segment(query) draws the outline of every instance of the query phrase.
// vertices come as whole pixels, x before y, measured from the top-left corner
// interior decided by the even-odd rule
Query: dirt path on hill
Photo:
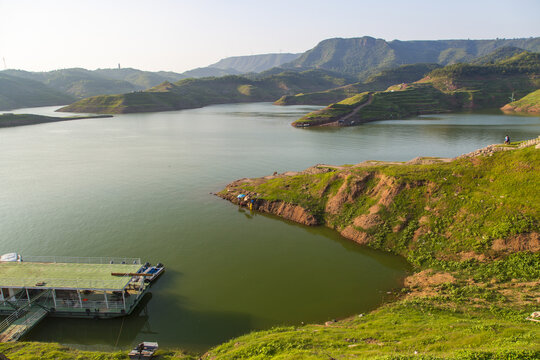
[[[366,106],[371,104],[373,100],[373,94],[369,94],[368,100],[364,103],[356,107],[352,112],[337,120],[333,122],[321,125],[322,126],[348,126],[353,125],[355,124],[355,120],[351,120],[351,118],[355,116],[360,110]]]

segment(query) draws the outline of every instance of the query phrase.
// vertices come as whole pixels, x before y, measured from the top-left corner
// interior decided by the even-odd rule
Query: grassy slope
[[[276,105],[325,105],[339,102],[347,98],[366,91],[381,91],[386,89],[390,86],[396,84],[413,82],[419,80],[431,71],[439,67],[437,64],[414,64],[410,65],[403,65],[396,68],[384,70],[377,74],[372,76],[365,81],[323,91],[308,93],[302,93],[294,95],[286,95],[282,97],[275,102]]]
[[[312,112],[294,122],[294,125],[300,127],[305,125],[314,126],[333,122],[353,112],[355,108],[367,102],[370,94],[367,92],[362,92],[364,93],[357,94],[347,98],[337,103],[329,105],[327,108]]]
[[[36,359],[55,360],[113,360],[128,359],[127,351],[112,352],[80,351],[59,344],[51,343],[21,342],[16,343],[0,343],[0,354],[3,354],[12,360],[32,360]],[[180,351],[163,351],[159,350],[159,359],[167,360],[179,359],[190,360],[197,358]]]
[[[79,112],[112,113],[161,111],[202,107],[212,104],[265,101],[271,101],[285,94],[303,91],[314,91],[342,85],[350,81],[348,77],[340,76],[323,70],[311,70],[303,72],[284,72],[255,79],[242,76],[228,76],[217,78],[187,79],[174,83],[165,83],[143,92],[136,92],[119,95],[99,96],[81,100],[62,109],[60,111]]]
[[[529,112],[532,113],[540,113],[540,90],[536,90],[517,101],[512,102],[508,104],[501,108],[504,111]]]
[[[524,49],[512,46],[505,46],[495,50],[491,53],[481,57],[475,59],[470,63],[475,64],[494,64],[499,61],[512,57],[521,53],[525,50]]]
[[[457,64],[434,70],[423,79],[412,84],[400,85],[393,86],[382,92],[377,92],[373,95],[374,101],[357,113],[355,120],[359,123],[368,121],[398,118],[421,114],[447,112],[468,109],[498,108],[507,103],[509,97],[513,94],[519,98],[540,87],[540,54],[524,52],[494,64],[480,65]],[[332,105],[324,110],[309,114],[293,123],[293,125],[311,123],[315,125],[323,119],[328,116],[327,112],[332,112]]]
[[[537,175],[540,167],[540,149],[529,148],[497,152],[492,155],[460,159],[447,163],[431,159],[432,164],[408,164],[368,163],[361,166],[327,167],[319,166],[298,175],[238,181],[228,186],[230,198],[235,199],[237,192],[256,194],[257,198],[300,205],[316,216],[319,222],[340,230],[353,226],[355,231],[365,233],[368,246],[403,255],[415,266],[416,272],[410,279],[426,279],[406,283],[407,287],[393,294],[397,298],[373,312],[328,324],[278,328],[253,333],[233,339],[212,349],[203,357],[207,359],[375,359],[526,359],[540,358],[540,326],[524,319],[536,308],[540,291],[540,253],[526,249],[526,238],[539,230],[540,202],[540,180]],[[79,352],[56,344],[18,343],[0,345],[0,350],[11,359],[57,358],[64,359],[126,359],[125,354]],[[355,218],[372,213],[372,226],[365,229],[354,225]],[[520,251],[511,240],[507,248],[500,246],[501,239],[509,240],[522,238]],[[193,358],[182,353],[168,352],[162,358]]]

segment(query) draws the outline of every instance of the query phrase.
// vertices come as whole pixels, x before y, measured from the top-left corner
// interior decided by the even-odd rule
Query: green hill
[[[225,76],[230,75],[239,75],[242,73],[233,69],[222,69],[210,67],[202,67],[200,68],[196,68],[182,73],[182,79],[189,78],[215,77]]]
[[[484,56],[499,48],[511,46],[534,52],[540,51],[540,38],[483,40],[445,40],[423,41],[403,41],[395,40],[390,42],[366,36],[365,37],[344,39],[338,38],[324,40],[312,49],[304,53],[297,59],[281,66],[289,68],[319,68],[356,76],[361,80],[385,68],[394,67],[405,64],[424,63],[435,63],[446,65],[461,62],[468,62],[476,58]]]
[[[524,52],[509,58],[490,65],[455,64],[434,70],[423,79],[411,84],[402,84],[393,86],[384,91],[376,92],[370,95],[370,103],[364,106],[364,102],[358,102],[356,96],[331,105],[324,109],[309,114],[294,122],[294,126],[305,126],[320,125],[332,123],[336,125],[354,125],[368,121],[401,118],[413,115],[446,112],[473,109],[498,108],[507,103],[512,94],[518,98],[522,97],[540,87],[540,53],[535,53]],[[347,121],[341,121],[345,116]]]
[[[500,48],[499,48],[492,52],[484,56],[477,58],[470,62],[472,64],[493,64],[502,60],[504,60],[524,52],[526,50],[511,46],[505,46]]]
[[[69,95],[76,98],[82,98],[99,94],[107,94],[122,93],[139,89],[136,85],[124,80],[118,80],[104,77],[91,71],[80,68],[72,68],[52,71],[48,72],[30,72],[19,70],[4,70],[2,73],[13,76],[41,82],[51,88]]]
[[[346,84],[352,80],[345,76],[339,76],[323,70],[311,70],[304,72],[285,72],[256,79],[240,76],[228,76],[216,78],[187,79],[174,83],[166,82],[148,90],[128,93],[119,95],[97,96],[81,100],[59,110],[71,112],[111,113],[149,112],[195,108],[213,104],[266,101],[271,101],[285,94],[292,94],[304,91],[315,91]]]
[[[536,90],[517,101],[512,102],[502,107],[501,110],[508,112],[521,112],[536,113],[540,113],[540,90]]]
[[[10,76],[0,72],[0,110],[8,110],[18,108],[43,106],[68,104],[74,101],[73,97],[49,87],[37,81]]]
[[[131,84],[137,87],[138,90],[148,89],[149,88],[157,85],[165,81],[174,82],[184,78],[184,75],[172,72],[154,72],[138,70],[139,69],[127,68],[115,69],[98,69],[91,72],[104,78],[129,82]]]
[[[382,91],[394,84],[414,82],[423,78],[426,74],[441,66],[436,64],[412,64],[408,65],[403,65],[395,68],[384,70],[370,77],[365,81],[323,91],[310,93],[302,93],[294,95],[285,95],[275,102],[276,105],[325,105],[338,102],[354,95],[367,91]]]

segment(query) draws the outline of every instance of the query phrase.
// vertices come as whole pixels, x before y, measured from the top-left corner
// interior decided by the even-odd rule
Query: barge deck
[[[23,261],[14,261],[0,262],[0,315],[9,316],[0,323],[0,341],[15,341],[46,316],[86,318],[111,318],[130,314],[150,287],[143,276],[139,276],[143,269],[140,259],[120,258],[77,258],[55,257],[25,257]]]

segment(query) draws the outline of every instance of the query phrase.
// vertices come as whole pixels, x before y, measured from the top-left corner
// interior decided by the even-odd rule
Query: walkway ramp
[[[47,308],[39,304],[39,301],[51,295],[51,291],[47,290],[35,296],[25,305],[20,307],[0,323],[0,342],[7,342],[16,341],[26,333],[29,331],[47,315],[49,311]]]
[[[0,342],[11,342],[16,341],[25,334],[29,331],[45,317],[49,312],[43,308],[39,306],[34,305],[21,317],[15,320],[5,328],[5,330],[0,333]]]

